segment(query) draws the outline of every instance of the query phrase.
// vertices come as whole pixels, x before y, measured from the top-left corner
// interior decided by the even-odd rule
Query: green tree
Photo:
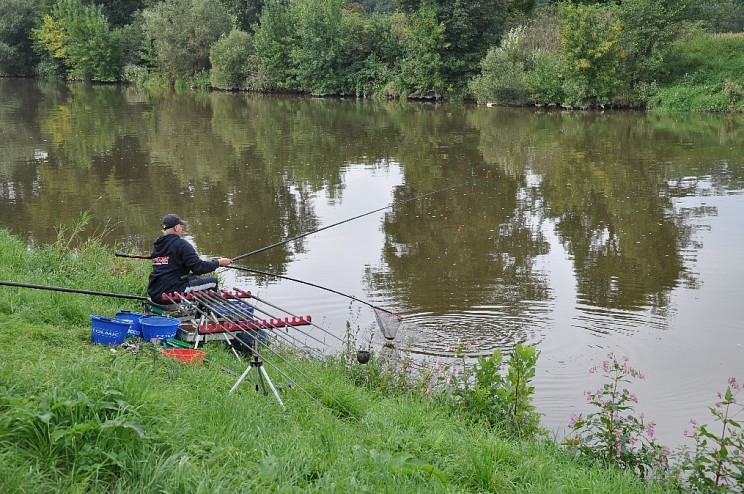
[[[466,2],[461,0],[399,0],[399,8],[410,15],[425,7],[433,9],[438,23],[444,25],[443,36],[444,42],[440,46],[439,56],[441,60],[441,70],[444,83],[451,91],[462,91],[468,80],[479,72],[481,62],[490,47],[497,46],[505,28],[508,15],[508,7],[507,0],[470,0]]]
[[[37,0],[0,0],[0,76],[27,76],[32,74],[38,59],[34,53],[30,37],[34,21],[34,17],[37,6]]]
[[[290,53],[296,41],[288,0],[267,0],[261,13],[258,29],[255,34],[254,43],[259,59],[260,69],[266,77],[268,87],[272,89],[295,89],[291,71]]]
[[[443,72],[444,67],[441,53],[447,47],[444,34],[445,26],[437,20],[435,8],[427,3],[417,11],[407,16],[407,22],[403,24],[401,34],[406,53],[401,61],[401,72],[398,83],[401,94],[410,96],[442,98],[448,89],[445,83]]]
[[[666,9],[664,0],[625,0],[618,7],[618,18],[622,25],[622,29],[619,41],[623,49],[625,56],[622,63],[623,78],[630,86],[657,81],[663,74],[670,49],[671,43],[676,35],[675,24],[671,23],[670,12]]]
[[[512,104],[525,103],[529,101],[529,96],[525,82],[526,73],[524,59],[524,28],[515,28],[509,32],[502,41],[499,47],[491,48],[482,62],[482,73],[474,78],[468,86],[479,102],[492,102]]]
[[[149,3],[148,0],[100,0],[92,2],[101,6],[103,12],[112,28],[116,28],[131,24],[134,16],[136,12],[142,9]]]
[[[50,14],[45,15],[40,26],[33,30],[33,37],[39,50],[61,61],[66,68],[68,77],[90,80],[104,80],[109,81],[118,79],[121,67],[120,53],[112,35],[107,21],[100,6],[83,5],[80,0],[57,0],[53,6]]]
[[[349,28],[353,17],[359,15],[344,9],[347,0],[295,0],[291,3],[297,42],[293,45],[290,55],[290,60],[295,72],[296,83],[299,89],[320,94],[335,94],[348,92],[342,82],[345,72],[345,67],[354,61],[349,59],[352,47],[352,36]]]
[[[563,46],[562,55],[564,75],[565,106],[574,107],[584,107],[607,104],[611,102],[620,81],[618,75],[621,62],[624,53],[619,42],[622,27],[616,16],[612,6],[592,5],[574,5],[567,3],[561,5],[559,10],[560,24],[560,36]]]
[[[221,0],[222,4],[229,13],[234,16],[236,20],[237,28],[248,33],[253,33],[255,27],[258,22],[264,4],[264,0]]]
[[[232,28],[232,21],[229,14],[218,0],[165,0],[143,11],[145,31],[153,41],[157,65],[171,80],[186,79],[210,68],[209,56],[211,47],[222,35],[226,35]]]
[[[227,37],[222,38],[213,45],[210,54],[211,69],[210,74],[210,79],[212,86],[222,89],[245,89],[247,85],[247,80],[252,68],[251,60],[255,60],[255,52],[251,35],[243,31],[233,29]]]

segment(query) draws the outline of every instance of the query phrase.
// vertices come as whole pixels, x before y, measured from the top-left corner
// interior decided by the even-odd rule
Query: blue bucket
[[[145,315],[137,312],[129,311],[120,311],[116,313],[116,317],[121,320],[128,320],[132,322],[131,327],[127,334],[128,337],[141,337],[142,335],[139,319]]]
[[[144,316],[139,318],[139,322],[142,335],[145,341],[149,341],[154,338],[156,338],[164,341],[170,338],[174,338],[180,323],[180,320],[175,318],[164,316]]]
[[[217,307],[212,311],[219,317],[231,318],[229,317],[239,317],[243,320],[247,314],[253,314],[254,310],[254,307],[238,299],[238,300],[232,299],[234,300],[226,300],[225,303]]]
[[[132,325],[131,321],[127,320],[122,320],[105,316],[91,315],[91,321],[92,331],[91,342],[99,344],[118,345],[124,342],[126,336]]]

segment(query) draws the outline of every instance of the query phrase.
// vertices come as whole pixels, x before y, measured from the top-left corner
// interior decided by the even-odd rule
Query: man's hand
[[[221,257],[221,258],[216,259],[218,262],[220,267],[224,267],[229,266],[232,264],[232,259],[228,258]]]

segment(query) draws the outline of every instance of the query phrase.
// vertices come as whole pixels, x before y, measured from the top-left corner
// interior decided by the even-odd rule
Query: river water
[[[546,428],[562,436],[571,414],[589,411],[582,392],[601,386],[601,376],[588,372],[611,352],[628,360],[647,377],[630,385],[640,400],[635,409],[657,423],[658,440],[673,447],[682,444],[689,419],[710,422],[709,410],[730,376],[744,382],[744,326],[741,321],[744,290],[744,117],[712,115],[656,115],[637,112],[568,112],[530,108],[515,109],[244,94],[148,92],[119,86],[68,85],[0,78],[0,226],[35,243],[53,243],[61,226],[69,232],[85,213],[93,218],[82,236],[95,236],[125,253],[148,253],[163,214],[174,211],[189,221],[188,236],[202,254],[235,257],[289,239],[295,239],[241,260],[239,265],[316,284],[401,314],[404,319],[393,346],[430,367],[450,363],[457,347],[472,356],[510,350],[517,342],[535,344],[539,351],[535,401]],[[383,351],[384,340],[369,305],[309,285],[276,277],[224,270],[223,285],[245,289],[298,315],[312,314],[314,322],[340,338],[351,332],[360,347]],[[332,350],[338,340],[317,334]]]

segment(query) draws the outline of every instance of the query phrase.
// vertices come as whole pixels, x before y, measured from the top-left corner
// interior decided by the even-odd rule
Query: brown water
[[[660,440],[671,445],[680,444],[689,418],[708,421],[708,408],[731,375],[744,382],[744,328],[740,320],[744,291],[744,118],[700,115],[662,116],[631,112],[572,112],[234,94],[152,94],[116,86],[61,85],[0,78],[0,225],[34,242],[53,242],[60,225],[70,230],[85,211],[93,216],[85,234],[100,236],[119,251],[147,253],[165,213],[176,212],[189,221],[188,234],[202,254],[233,257],[372,211],[376,212],[243,259],[241,265],[318,284],[403,314],[404,320],[395,343],[431,365],[447,362],[458,345],[473,355],[509,349],[518,342],[534,343],[541,352],[535,384],[537,405],[548,428],[561,433],[571,413],[587,411],[582,393],[602,382],[587,372],[610,352],[626,357],[647,376],[631,387],[639,396],[638,410],[657,422]],[[228,270],[222,273],[226,285],[246,289],[297,314],[312,314],[315,322],[343,337],[348,321],[361,346],[383,344],[369,306],[300,283]]]

